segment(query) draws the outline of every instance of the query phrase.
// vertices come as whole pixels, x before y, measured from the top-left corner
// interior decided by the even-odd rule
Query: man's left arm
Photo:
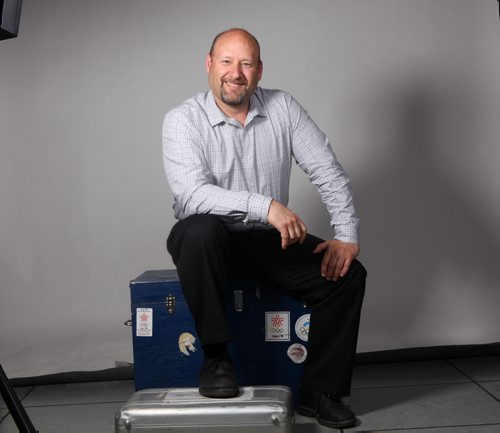
[[[311,182],[316,185],[330,216],[330,222],[335,232],[334,239],[318,244],[313,253],[324,253],[321,270],[322,276],[329,280],[336,280],[346,274],[352,262],[359,253],[359,221],[355,211],[348,177],[333,151],[327,137],[317,126],[298,102],[291,98],[290,107],[290,115],[293,133],[292,139],[293,155],[299,166],[308,176]]]
[[[345,242],[336,239],[323,242],[317,245],[313,253],[317,254],[323,252],[324,252],[321,268],[321,275],[328,280],[337,281],[339,277],[343,277],[346,275],[353,260],[358,256],[360,249],[358,244]]]

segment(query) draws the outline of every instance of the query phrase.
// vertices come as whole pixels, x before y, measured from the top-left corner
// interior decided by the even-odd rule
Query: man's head
[[[247,109],[249,101],[262,75],[262,63],[260,57],[260,46],[255,37],[245,30],[241,29],[229,29],[216,36],[206,59],[206,67],[210,87],[220,108],[224,111],[224,106],[229,107]]]

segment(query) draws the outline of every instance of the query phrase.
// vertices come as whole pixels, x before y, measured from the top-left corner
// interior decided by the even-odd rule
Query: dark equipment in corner
[[[1,365],[0,366],[0,388],[1,394],[6,405],[9,410],[12,417],[13,418],[20,433],[38,433],[31,421],[22,404],[13,389]]]
[[[8,39],[16,37],[18,34],[19,25],[21,12],[22,0],[0,0],[0,40]]]

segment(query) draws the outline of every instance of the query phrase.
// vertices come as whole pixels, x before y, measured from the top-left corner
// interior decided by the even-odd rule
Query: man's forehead
[[[258,47],[252,37],[245,32],[239,30],[229,31],[230,32],[225,33],[219,37],[214,46],[214,52],[218,51],[219,56],[223,51],[231,50],[232,49],[241,47],[241,46],[250,48],[251,51],[258,53]]]

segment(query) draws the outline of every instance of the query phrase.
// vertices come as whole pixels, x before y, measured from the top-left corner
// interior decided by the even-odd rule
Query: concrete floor
[[[358,425],[345,432],[357,432],[457,433],[500,433],[500,356],[378,364],[356,366],[354,374],[351,400],[353,409],[359,418]],[[39,433],[114,433],[114,415],[134,391],[133,380],[98,382],[22,387],[15,389]],[[317,425],[316,420],[295,415],[294,433],[322,433],[338,431]],[[3,402],[0,402],[0,433],[13,433],[18,431]]]

